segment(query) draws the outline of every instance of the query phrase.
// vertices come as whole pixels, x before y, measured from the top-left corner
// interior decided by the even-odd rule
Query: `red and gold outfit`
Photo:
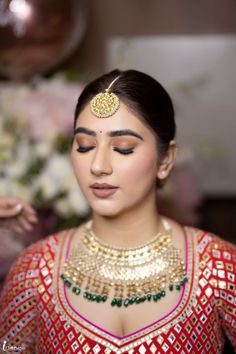
[[[73,230],[67,231],[62,234],[51,236],[29,247],[17,260],[11,269],[5,284],[1,298],[1,308],[0,343],[22,348],[22,353],[68,354],[75,353],[102,353],[109,354],[127,353],[131,354],[158,353],[181,353],[210,354],[221,353],[224,345],[224,335],[227,335],[233,346],[236,350],[236,247],[213,235],[196,229],[185,227],[186,245],[186,269],[189,280],[182,289],[182,296],[177,306],[158,321],[124,337],[118,337],[102,329],[81,316],[71,305],[67,299],[65,286],[59,277],[64,263],[68,255]]]

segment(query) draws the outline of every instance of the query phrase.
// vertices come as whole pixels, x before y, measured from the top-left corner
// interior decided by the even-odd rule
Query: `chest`
[[[153,300],[138,304],[134,304],[127,307],[112,307],[110,298],[104,303],[89,302],[82,297],[78,297],[70,291],[67,291],[67,298],[70,305],[77,314],[96,326],[116,336],[123,337],[135,332],[156,322],[172,311],[180,303],[182,296],[182,291],[167,292],[166,296],[155,302]]]
[[[43,301],[40,300],[39,328],[41,328],[38,346],[38,352],[49,351],[55,352],[55,347],[62,348],[61,353],[76,352],[87,353],[92,351],[97,352],[114,354],[121,353],[130,353],[131,348],[139,352],[144,352],[144,346],[147,353],[151,352],[165,354],[170,348],[173,353],[190,352],[192,348],[196,354],[206,352],[210,348],[215,349],[210,352],[220,354],[224,342],[217,313],[212,306],[212,299],[208,298],[206,302],[201,301],[204,296],[197,296],[197,303],[189,309],[183,320],[179,315],[179,310],[174,309],[178,299],[174,293],[156,303],[145,303],[120,309],[111,307],[109,303],[99,304],[91,303],[78,297],[74,297],[69,292],[65,294],[67,299],[66,308],[64,298],[60,303],[59,308],[55,311],[50,299],[42,308]],[[64,314],[69,308],[73,310],[73,317]],[[157,326],[152,324],[162,317],[165,317]],[[170,310],[170,315],[166,316],[166,310]],[[174,314],[176,319],[168,320]],[[169,322],[168,330],[164,329]]]

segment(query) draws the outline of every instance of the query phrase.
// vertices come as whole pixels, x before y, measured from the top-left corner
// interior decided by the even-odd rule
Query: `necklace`
[[[111,305],[118,307],[141,303],[145,301],[152,301],[156,302],[166,295],[166,291],[180,290],[181,288],[188,280],[185,269],[185,264],[181,258],[180,250],[175,248],[172,243],[172,232],[169,226],[164,233],[159,233],[149,242],[139,247],[130,249],[113,247],[103,242],[93,233],[90,221],[85,227],[84,235],[79,241],[77,246],[72,250],[68,259],[64,264],[64,272],[60,275],[66,287],[70,288],[74,294],[80,295],[82,286],[84,285],[83,297],[89,301],[95,301],[98,303],[106,302],[110,295],[112,295]]]

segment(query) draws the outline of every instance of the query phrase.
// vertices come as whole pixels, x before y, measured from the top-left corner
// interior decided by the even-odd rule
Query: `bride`
[[[146,74],[133,70],[122,71],[114,70],[87,85],[79,98],[75,111],[74,134],[71,157],[74,172],[80,187],[92,208],[92,219],[74,229],[55,234],[31,246],[17,259],[8,276],[1,296],[1,343],[20,350],[24,353],[163,353],[222,353],[225,334],[236,349],[235,273],[236,253],[235,247],[216,236],[200,230],[184,226],[162,216],[158,211],[157,189],[162,187],[171,172],[177,151],[175,132],[174,110],[169,95],[158,82]]]

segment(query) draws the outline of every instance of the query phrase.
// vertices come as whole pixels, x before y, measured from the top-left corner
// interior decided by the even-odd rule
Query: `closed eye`
[[[85,146],[87,147],[83,146],[79,146],[76,150],[81,153],[85,153],[89,151],[94,149],[96,147],[94,146]]]
[[[121,149],[123,148],[114,147],[113,150],[114,151],[115,151],[121,154],[126,155],[130,154],[134,152],[134,148],[129,148],[123,149],[125,148]],[[89,151],[94,149],[96,147],[94,146],[79,146],[76,150],[80,153],[85,153]]]
[[[134,152],[134,148],[129,148],[123,149],[115,147],[114,146],[113,150],[121,154],[128,155],[126,154],[130,154]]]

